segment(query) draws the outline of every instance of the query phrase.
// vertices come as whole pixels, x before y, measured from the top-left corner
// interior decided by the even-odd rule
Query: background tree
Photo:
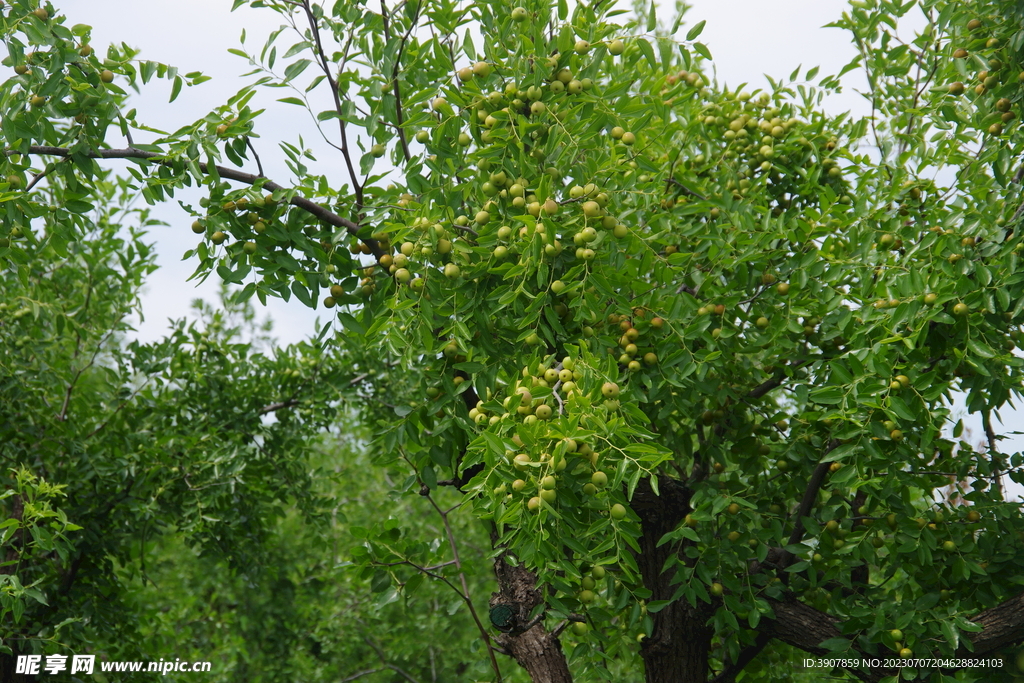
[[[870,87],[873,117],[826,116],[819,98],[839,86],[838,77],[778,79],[764,94],[730,91],[711,82],[698,22],[679,40],[682,11],[670,26],[659,26],[653,5],[633,8],[638,21],[616,25],[614,6],[541,2],[460,6],[422,1],[376,6],[284,0],[234,3],[279,11],[286,24],[261,49],[236,51],[251,62],[256,80],[207,117],[145,143],[121,88],[164,76],[181,85],[201,80],[112,47],[103,59],[88,46],[89,27],[64,28],[56,9],[25,1],[5,11],[6,41],[16,75],[3,85],[3,126],[8,142],[7,258],[18,264],[36,242],[67,243],[83,229],[81,196],[107,159],[132,159],[130,186],[154,203],[193,183],[205,191],[195,217],[197,273],[240,285],[238,299],[280,297],[337,310],[339,347],[386,370],[369,375],[362,416],[377,425],[374,463],[407,470],[398,491],[423,498],[449,523],[438,496],[462,493],[458,513],[484,521],[494,547],[496,581],[482,653],[499,679],[509,656],[536,681],[607,678],[641,660],[648,682],[791,678],[763,664],[764,649],[882,660],[880,666],[846,666],[859,679],[999,680],[1013,677],[1013,647],[1023,638],[1020,505],[1005,501],[1005,479],[1021,482],[1022,455],[1002,453],[992,417],[1020,390],[1020,358],[1013,353],[1024,303],[1020,274],[1020,186],[1021,10],[1012,2],[857,3],[835,24],[851,33]],[[280,148],[299,182],[290,189],[263,176],[255,142],[259,113],[247,106],[258,87],[290,88],[281,103],[308,109],[345,165],[342,180],[309,174],[302,145]],[[469,617],[482,622],[483,605],[472,601],[456,535],[446,526],[451,563],[432,573],[467,597]],[[956,391],[985,419],[987,444],[975,450],[949,417]],[[354,559],[370,570],[404,558],[387,547],[387,528],[377,528]],[[935,667],[930,658],[998,658],[987,668]],[[925,28],[902,41],[894,29],[910,11],[922,12]],[[116,122],[128,145],[111,149],[105,133]],[[389,576],[396,593],[414,593],[405,577]],[[321,112],[309,103],[324,91],[334,106]]]

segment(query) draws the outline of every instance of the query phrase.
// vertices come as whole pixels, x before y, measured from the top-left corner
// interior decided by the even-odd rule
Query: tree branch
[[[786,545],[794,545],[800,542],[804,534],[803,518],[808,516],[819,491],[831,466],[830,462],[820,462],[816,467],[807,484],[803,497],[795,515],[795,521],[794,528],[788,540]],[[795,557],[789,552],[783,549],[780,564],[784,569]],[[826,455],[840,445],[839,440],[832,440],[822,455]],[[784,581],[788,578],[783,576]]]
[[[363,206],[363,187],[359,182],[352,161],[347,135],[347,131],[338,83],[337,79],[332,74],[329,61],[324,51],[317,22],[310,5],[309,0],[303,0],[302,5],[315,43],[318,62],[330,86],[336,110],[339,116],[339,125],[341,140],[341,149],[346,165],[356,198],[356,205],[360,210]]]
[[[357,236],[360,229],[359,225],[304,197],[294,196],[289,199],[290,204],[299,208],[330,225],[344,229],[352,235]],[[174,161],[167,158],[165,154],[134,149],[108,149],[90,153],[86,156],[95,159],[134,159],[150,161],[173,168]],[[261,187],[271,191],[287,189],[282,186],[262,176],[220,166],[212,166],[218,176],[230,180],[252,185],[263,180]],[[56,156],[68,158],[73,154],[66,148],[44,146],[30,146],[27,154]],[[376,240],[368,237],[361,239],[378,259],[385,254]],[[199,162],[199,168],[204,173],[208,173],[209,165],[204,162]],[[19,150],[5,150],[7,156],[24,153]]]
[[[739,654],[735,662],[730,664],[711,680],[711,683],[734,683],[736,677],[771,641],[772,637],[766,633],[760,632],[756,638],[755,643],[743,649]]]
[[[412,159],[403,125],[404,118],[399,79],[399,70],[406,43],[418,19],[421,4],[417,2],[417,7],[408,29],[401,39],[400,44],[395,56],[391,77],[396,104],[396,127],[401,145],[406,163]],[[383,0],[381,0],[383,27],[386,41],[390,42],[390,31],[386,7]]]

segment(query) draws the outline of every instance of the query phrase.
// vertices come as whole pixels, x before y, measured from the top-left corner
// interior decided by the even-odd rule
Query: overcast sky
[[[184,92],[168,106],[169,84],[152,82],[134,101],[139,120],[168,132],[197,119],[224,102],[247,81],[238,77],[250,69],[246,61],[226,51],[238,47],[243,28],[247,34],[246,46],[257,52],[267,35],[281,24],[280,16],[271,10],[243,8],[231,13],[231,0],[59,0],[55,3],[72,23],[91,24],[95,48],[122,41],[142,50],[138,57],[176,65],[181,73],[200,70],[214,79]],[[686,23],[708,22],[700,38],[710,49],[719,81],[734,87],[747,82],[750,90],[768,85],[762,74],[784,79],[801,64],[804,71],[818,65],[821,75],[837,73],[855,54],[846,32],[823,26],[839,18],[848,5],[839,0],[694,0]],[[160,268],[149,280],[144,301],[146,321],[139,325],[139,338],[150,341],[164,335],[169,318],[188,317],[191,300],[200,296],[215,301],[215,276],[198,288],[185,281],[197,264],[193,260],[182,262],[180,256],[198,242],[189,227],[192,219],[174,203],[154,208],[154,214],[170,226],[153,230],[152,237],[158,246]],[[255,129],[264,137],[255,142],[268,176],[284,184],[291,180],[277,149],[277,134],[294,143],[302,135],[308,146],[323,152],[313,171],[344,178],[338,158],[319,143],[319,135],[301,108],[273,102],[283,91],[264,91],[251,103],[254,108],[268,107]],[[264,311],[274,320],[274,335],[284,343],[299,341],[313,332],[315,318],[328,319],[323,309],[314,312],[294,302],[271,299]],[[843,94],[828,98],[825,107],[834,114],[847,110],[863,116],[871,110],[859,94],[863,81],[858,72],[852,72],[846,79]],[[1024,427],[1024,413],[1008,414],[1003,418],[1017,429]],[[979,419],[967,419],[977,442],[982,432]],[[1024,450],[1024,438],[1018,437],[1003,450]],[[179,197],[195,204],[199,195],[186,193]],[[112,136],[112,147],[124,144]]]

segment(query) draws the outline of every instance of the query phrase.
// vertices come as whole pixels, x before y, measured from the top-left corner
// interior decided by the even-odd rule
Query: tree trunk
[[[504,553],[495,560],[495,572],[499,581],[500,592],[492,595],[490,603],[492,608],[500,605],[508,608],[513,612],[506,632],[496,638],[497,643],[507,651],[529,674],[533,683],[572,683],[572,678],[558,637],[544,628],[542,620],[532,625],[530,621],[530,612],[544,601],[542,593],[538,590],[536,576],[521,565],[513,566],[507,562]]]
[[[699,602],[695,608],[683,599],[670,604],[660,611],[652,614],[653,631],[641,646],[647,683],[706,683],[708,672],[708,657],[713,631],[706,623],[713,613],[713,606]],[[689,510],[689,491],[676,481],[661,480],[661,495],[655,495],[647,480],[642,480],[635,491],[632,506],[641,518],[643,534],[640,540],[641,553],[636,558],[646,587],[653,592],[650,600],[671,600],[677,586],[671,582],[675,571],[661,572],[666,560],[679,550],[677,544],[667,543],[658,548],[658,543],[662,536],[673,529]]]

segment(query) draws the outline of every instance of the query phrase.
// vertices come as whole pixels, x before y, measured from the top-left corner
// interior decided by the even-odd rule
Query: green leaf
[[[700,20],[694,27],[690,29],[686,35],[686,40],[691,41],[695,40],[703,31],[706,24],[706,20]]]
[[[693,49],[706,59],[708,60],[712,60],[711,54],[707,47],[703,43],[697,42],[693,42]]]
[[[653,48],[647,40],[643,38],[637,38],[635,42],[651,66],[656,69],[658,65]]]

